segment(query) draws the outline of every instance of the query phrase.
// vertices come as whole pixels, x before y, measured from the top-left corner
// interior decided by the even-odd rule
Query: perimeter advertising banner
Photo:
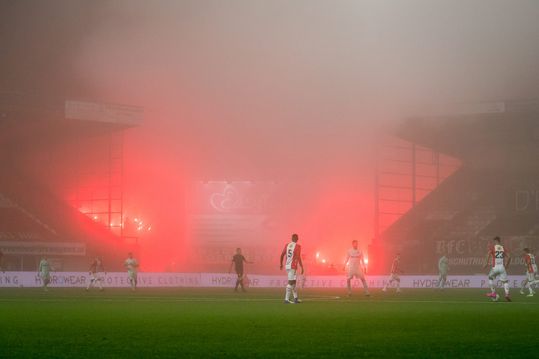
[[[237,280],[235,275],[220,273],[138,273],[138,286],[144,288],[169,288],[188,287],[192,288],[213,287],[232,288]],[[37,272],[6,272],[0,274],[0,287],[39,287],[43,284]],[[81,288],[88,286],[90,278],[87,272],[52,272],[50,287]],[[346,278],[342,276],[300,276],[297,281],[302,288],[346,288]],[[246,281],[247,286],[253,288],[284,288],[287,283],[286,275],[248,275]],[[447,288],[489,288],[487,276],[479,275],[471,276],[448,276]],[[439,285],[437,276],[401,276],[401,288],[435,288]],[[103,275],[103,286],[111,288],[126,288],[130,287],[126,272],[113,272]],[[369,276],[367,281],[370,288],[382,288],[388,280],[388,276]],[[524,276],[508,276],[511,288],[519,288]],[[360,280],[353,280],[353,287],[362,288]],[[502,287],[499,281],[496,286]]]

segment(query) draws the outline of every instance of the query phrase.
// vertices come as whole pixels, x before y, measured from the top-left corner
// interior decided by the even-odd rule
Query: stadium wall
[[[148,272],[138,274],[138,286],[145,288],[161,288],[188,287],[192,288],[215,287],[232,288],[236,280],[236,275],[225,273],[162,273]],[[39,287],[43,284],[36,272],[6,272],[0,274],[0,287]],[[82,288],[88,285],[90,278],[87,272],[56,272],[51,274],[51,282],[50,287],[65,287]],[[300,287],[307,288],[346,288],[346,278],[342,276],[306,276],[298,279]],[[470,276],[448,276],[448,282],[446,288],[488,288],[488,280],[486,275],[472,275]],[[286,276],[255,275],[249,275],[245,282],[249,288],[281,288],[286,286],[287,282]],[[420,276],[401,276],[401,288],[436,288],[438,284],[438,277],[433,275],[422,275]],[[107,288],[126,288],[130,287],[126,272],[113,272],[105,274],[103,286]],[[382,288],[388,280],[388,276],[369,276],[367,281],[370,288]],[[519,288],[521,282],[526,276],[508,276],[511,288]],[[362,288],[360,280],[353,280],[353,287]],[[496,286],[501,287],[499,280]]]

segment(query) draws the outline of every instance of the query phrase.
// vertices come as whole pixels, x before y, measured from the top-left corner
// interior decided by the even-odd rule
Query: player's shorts
[[[288,282],[289,281],[295,281],[297,278],[297,270],[295,269],[287,269]]]
[[[396,281],[400,282],[400,278],[398,274],[396,273],[391,273],[389,280],[390,281]]]
[[[244,274],[243,270],[237,270],[236,268],[236,273],[238,277],[238,278],[242,278],[244,275]]]
[[[348,267],[347,272],[347,278],[351,278],[355,277],[357,278],[364,279],[365,278],[363,270],[361,267]]]
[[[505,267],[503,266],[496,266],[492,268],[491,269],[488,275],[489,280],[490,279],[494,279],[498,277],[502,282],[506,282],[508,281],[507,277],[507,273]]]
[[[133,271],[128,271],[128,276],[130,280],[136,280],[137,278],[137,272]]]

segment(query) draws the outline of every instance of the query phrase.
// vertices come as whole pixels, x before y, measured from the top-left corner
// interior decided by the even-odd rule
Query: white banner
[[[0,247],[5,255],[71,255],[84,256],[86,253],[86,244],[81,242],[51,242],[43,241],[39,242],[35,241],[30,242],[24,241],[0,241]]]
[[[159,288],[172,287],[219,287],[228,288],[235,286],[236,276],[232,274],[212,273],[148,273],[138,273],[138,286]],[[0,287],[39,287],[43,284],[37,272],[6,272],[0,274]],[[87,287],[90,278],[88,272],[52,272],[50,287]],[[305,288],[346,288],[346,278],[342,276],[299,276],[298,281],[299,285]],[[287,282],[286,276],[254,275],[246,275],[245,285],[252,288],[281,288],[286,286]],[[480,275],[470,276],[448,276],[447,288],[489,288],[487,276]],[[438,284],[438,276],[401,276],[401,288],[435,288]],[[127,272],[111,272],[104,275],[104,286],[112,288],[125,288],[129,287]],[[388,280],[389,276],[369,276],[367,281],[370,288],[382,288]],[[524,276],[508,276],[509,283],[512,288],[519,288]],[[352,280],[353,287],[362,288],[360,280]],[[497,280],[497,286],[501,288],[501,283]]]

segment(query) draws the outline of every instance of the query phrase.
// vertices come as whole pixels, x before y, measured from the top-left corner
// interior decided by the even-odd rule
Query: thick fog
[[[434,105],[539,97],[539,1],[504,0],[300,1],[193,1],[4,1],[1,6],[2,75],[1,90],[53,91],[62,96],[138,105],[145,108],[145,123],[126,132],[126,210],[149,219],[156,230],[141,240],[150,259],[185,251],[189,242],[185,206],[186,192],[193,181],[275,181],[285,187],[283,216],[289,219],[283,231],[303,234],[317,238],[317,247],[346,248],[352,238],[358,238],[365,249],[373,234],[373,174],[377,147],[402,118]],[[283,243],[288,237],[274,239]]]

